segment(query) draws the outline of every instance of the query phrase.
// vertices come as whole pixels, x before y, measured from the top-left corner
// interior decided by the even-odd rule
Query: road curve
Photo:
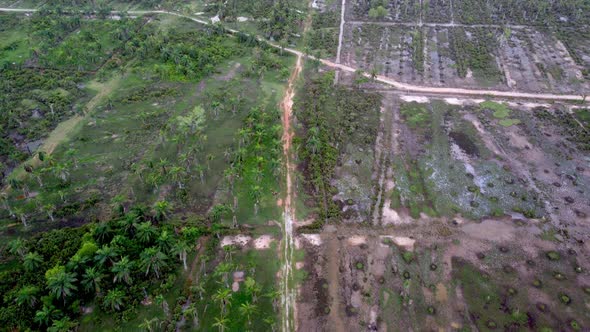
[[[563,94],[537,93],[532,93],[513,91],[505,91],[478,89],[452,88],[422,86],[404,83],[400,82],[388,77],[377,75],[374,80],[392,87],[399,90],[411,93],[420,93],[437,94],[451,96],[483,96],[507,98],[559,101],[588,103],[586,96],[581,95]],[[129,11],[125,12],[117,11],[111,11],[112,15],[127,13],[133,15],[159,14],[170,15],[185,18],[204,25],[211,25],[211,22],[203,20],[190,16],[174,12],[162,10],[147,10],[143,11]],[[356,72],[360,69],[326,60],[307,55],[300,51],[289,48],[284,48],[284,50],[295,55],[318,61],[327,66],[349,72]],[[14,12],[29,13],[36,12],[38,9],[12,8],[0,8],[0,12]],[[259,36],[255,36],[258,40],[276,48],[282,47]],[[371,78],[371,75],[361,69],[363,76]],[[240,32],[237,30],[229,29],[225,30],[233,34]]]

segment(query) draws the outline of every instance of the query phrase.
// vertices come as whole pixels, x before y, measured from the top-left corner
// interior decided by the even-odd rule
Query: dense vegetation
[[[175,260],[185,261],[196,239],[201,233],[201,228],[189,227],[174,227],[169,223],[163,224],[167,212],[157,203],[152,213],[144,207],[136,206],[128,213],[109,221],[77,228],[65,228],[41,234],[26,240],[18,238],[9,243],[2,255],[10,257],[2,272],[0,293],[2,301],[0,311],[0,324],[5,328],[35,328],[59,331],[72,329],[78,324],[77,318],[89,308],[113,313],[117,320],[126,321],[134,316],[140,302],[150,298],[157,298],[174,284]]]

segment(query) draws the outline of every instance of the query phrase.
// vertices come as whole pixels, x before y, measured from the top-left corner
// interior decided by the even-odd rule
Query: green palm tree
[[[27,216],[25,210],[19,207],[18,207],[14,209],[14,212],[16,215],[21,221],[24,227],[28,227]]]
[[[160,271],[168,265],[166,261],[168,257],[157,247],[145,248],[140,255],[140,267],[146,271],[146,276],[152,271],[155,275],[158,280],[160,276]]]
[[[43,261],[43,257],[39,254],[36,252],[28,252],[23,258],[23,265],[26,271],[30,271],[28,272],[35,271],[40,266]]]
[[[231,304],[232,293],[230,289],[226,288],[221,288],[217,290],[212,299],[220,304],[220,308],[222,313],[225,314],[226,307]]]
[[[256,216],[258,212],[258,208],[260,203],[260,199],[262,195],[262,189],[259,185],[255,185],[250,188],[250,195],[254,201],[254,213]]]
[[[78,323],[70,320],[70,318],[66,316],[59,320],[53,320],[52,324],[53,325],[46,330],[49,332],[64,332],[73,331],[77,327]]]
[[[35,286],[31,285],[26,285],[17,291],[15,298],[15,302],[20,306],[24,304],[28,305],[31,308],[35,306],[38,300],[37,295],[39,292],[39,288]]]
[[[107,263],[111,264],[115,261],[114,260],[118,255],[117,249],[113,247],[108,245],[103,245],[101,248],[96,251],[94,259],[99,265],[103,265]]]
[[[214,318],[215,322],[213,323],[213,327],[217,327],[218,328],[220,332],[224,332],[227,327],[229,323],[229,319],[226,317],[222,315],[222,316]]]
[[[55,205],[51,204],[47,204],[43,206],[43,209],[51,220],[53,223],[55,220],[53,214],[55,210]]]
[[[156,240],[156,242],[161,250],[164,252],[169,252],[171,249],[173,245],[174,238],[173,237],[168,230],[162,230],[160,234]]]
[[[169,202],[165,201],[159,201],[154,204],[155,218],[156,220],[161,221],[165,220],[169,211],[171,207]]]
[[[77,161],[78,150],[71,148],[67,150],[65,154],[72,162],[73,163],[75,168],[78,168],[78,159]]]
[[[39,324],[47,327],[52,320],[61,315],[61,311],[57,309],[52,305],[50,304],[49,306],[45,305],[43,305],[42,309],[36,312],[35,314],[34,321]]]
[[[146,244],[152,241],[156,236],[156,230],[152,225],[150,221],[148,221],[138,224],[137,229],[135,235],[138,240],[142,243]]]
[[[125,212],[124,206],[123,204],[127,199],[128,198],[124,195],[120,194],[115,196],[111,199],[111,204],[113,209],[113,213],[117,216],[122,216]]]
[[[126,256],[119,261],[114,263],[110,271],[114,274],[113,282],[116,283],[123,281],[128,284],[131,284],[132,280],[131,275],[131,271],[133,266],[133,262],[129,260],[130,259]]]
[[[173,181],[177,183],[179,189],[181,189],[184,187],[183,180],[185,176],[185,169],[181,167],[177,166],[173,166],[170,170],[169,175],[170,173],[170,177]]]
[[[97,294],[99,294],[101,290],[100,288],[100,284],[102,280],[105,276],[99,268],[93,266],[86,268],[85,272],[82,278],[82,284],[86,291],[93,291]]]
[[[54,296],[59,299],[63,299],[65,305],[66,298],[70,297],[77,289],[75,282],[77,281],[76,274],[67,272],[63,266],[61,269],[59,269],[53,274],[49,276],[47,282],[47,286],[50,292]]]
[[[252,300],[255,304],[258,300],[258,296],[262,290],[261,286],[251,277],[247,277],[244,283],[246,288],[246,291],[252,296]]]
[[[191,303],[183,312],[183,315],[188,318],[192,318],[193,322],[193,328],[197,329],[199,324],[198,319],[198,311],[195,303]]]
[[[104,243],[105,243],[110,236],[111,230],[109,223],[105,222],[101,222],[95,225],[94,232],[93,232],[95,237],[99,242]]]
[[[256,305],[249,302],[245,302],[240,305],[239,311],[241,315],[246,316],[247,321],[249,326],[250,324],[251,326],[251,316],[256,313],[257,309]]]
[[[8,249],[11,254],[20,256],[22,258],[24,257],[27,251],[24,240],[20,239],[22,238],[18,238],[14,240],[13,240],[8,243]]]
[[[143,322],[138,326],[141,329],[143,329],[149,332],[153,332],[154,331],[154,327],[161,325],[160,319],[158,317],[154,317],[154,318],[148,320],[146,317]]]
[[[181,240],[177,240],[172,249],[172,253],[177,255],[179,256],[179,260],[183,263],[183,266],[185,271],[188,269],[187,264],[187,257],[188,253],[191,248],[186,241]]]
[[[1,193],[0,194],[0,200],[2,201],[4,209],[7,211],[12,218],[15,218],[16,216],[11,207],[8,201],[8,194],[3,192]]]
[[[117,289],[112,289],[107,292],[107,293],[103,300],[103,304],[107,307],[111,309],[113,311],[119,311],[122,307],[126,297],[125,292],[121,290]]]

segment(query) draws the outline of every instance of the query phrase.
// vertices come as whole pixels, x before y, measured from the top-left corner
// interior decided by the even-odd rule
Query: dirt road
[[[296,322],[294,311],[296,297],[293,272],[294,260],[294,246],[293,225],[295,221],[295,211],[292,203],[293,199],[292,178],[294,170],[291,147],[293,134],[291,128],[291,119],[293,102],[293,98],[295,94],[295,83],[302,69],[302,56],[298,55],[295,67],[292,72],[288,82],[288,86],[282,101],[280,105],[282,112],[283,138],[282,136],[284,158],[286,171],[286,194],[283,204],[283,217],[284,221],[282,247],[284,263],[282,269],[282,303],[283,307],[282,324],[282,330],[287,331],[296,330],[295,322]]]

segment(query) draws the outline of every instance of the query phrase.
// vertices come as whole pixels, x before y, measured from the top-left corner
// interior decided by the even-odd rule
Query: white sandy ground
[[[349,238],[348,237],[347,243],[352,246],[356,246],[360,245],[365,244],[367,240],[365,236],[353,236]]]
[[[235,236],[226,236],[222,239],[221,243],[221,247],[224,247],[230,245],[234,245],[245,246],[250,242],[252,238],[250,236],[242,235],[237,235]]]
[[[429,98],[424,96],[418,96],[406,95],[402,95],[401,98],[403,101],[408,102],[427,103],[429,103]]]
[[[382,235],[384,236],[380,236],[380,242],[379,242],[381,246],[388,246],[382,241],[385,239],[390,239],[394,244],[407,250],[413,251],[416,240],[412,239],[408,237],[398,236],[386,235]]]

